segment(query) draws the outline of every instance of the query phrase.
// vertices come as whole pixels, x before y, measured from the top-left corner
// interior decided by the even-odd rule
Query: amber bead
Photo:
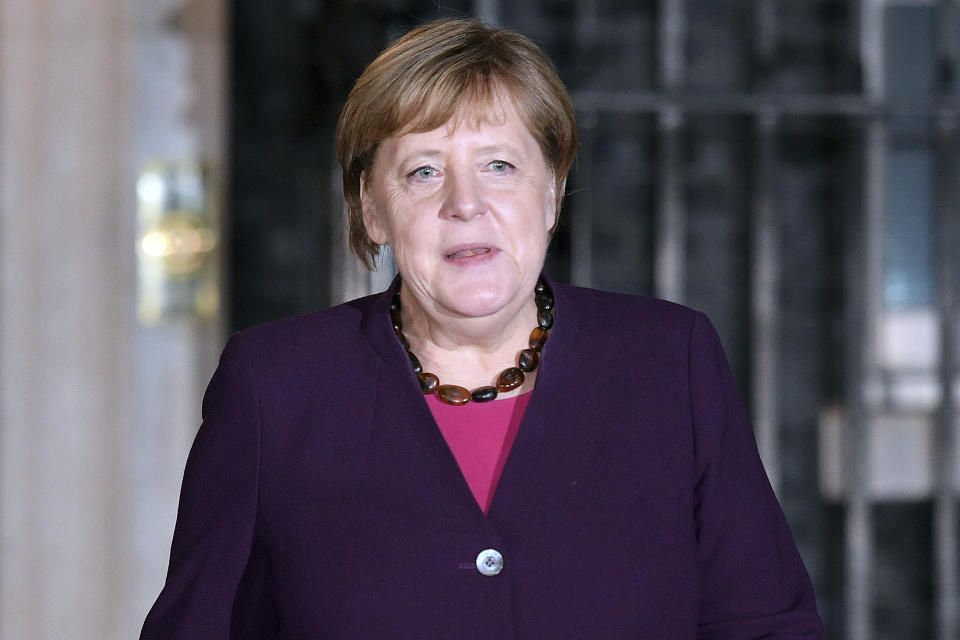
[[[538,310],[543,311],[549,311],[553,309],[555,302],[553,296],[546,292],[535,295],[535,300]]]
[[[539,329],[547,330],[551,329],[554,323],[554,317],[552,313],[548,311],[539,311],[537,317]]]
[[[423,372],[422,366],[420,362],[416,356],[411,352],[407,350],[407,355],[408,355],[414,371],[415,373],[419,374]]]
[[[439,385],[439,379],[434,373],[424,372],[418,375],[418,379],[422,390],[425,394],[431,394],[437,392]]]
[[[533,329],[530,335],[529,343],[529,347],[539,352],[543,347],[549,336],[548,332],[538,328]]]
[[[401,344],[405,350],[409,350],[410,345],[404,334],[402,332],[398,332],[397,335],[399,340]]]
[[[476,389],[471,393],[472,400],[476,402],[487,402],[496,398],[498,394],[497,388],[493,386],[484,386]]]
[[[532,348],[525,349],[520,352],[518,358],[518,365],[521,370],[528,373],[534,371],[538,365],[539,361],[539,354]]]
[[[525,376],[522,370],[517,367],[512,367],[502,371],[497,380],[496,386],[499,391],[505,392],[513,390],[523,384]]]
[[[446,404],[455,405],[462,405],[466,403],[470,400],[471,394],[466,388],[455,385],[439,385],[437,392],[438,398]]]

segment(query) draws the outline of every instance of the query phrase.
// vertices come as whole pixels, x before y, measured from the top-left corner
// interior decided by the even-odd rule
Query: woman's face
[[[529,299],[542,267],[555,215],[555,176],[510,100],[499,100],[490,114],[468,109],[433,131],[397,135],[380,143],[370,175],[364,177],[361,193],[365,225],[370,238],[378,244],[390,244],[407,293],[434,312],[447,317],[487,317],[499,312],[514,313]]]

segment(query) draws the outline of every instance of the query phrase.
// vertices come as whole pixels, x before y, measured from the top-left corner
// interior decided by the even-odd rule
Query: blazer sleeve
[[[165,587],[146,618],[140,640],[175,640],[188,639],[223,640],[250,637],[268,637],[263,633],[270,624],[272,608],[265,586],[264,574],[266,563],[255,536],[259,484],[260,418],[256,382],[239,333],[229,340],[203,399],[201,423],[186,464]]]
[[[716,332],[704,314],[696,314],[691,331],[689,358],[690,396],[695,435],[696,490],[695,501],[700,589],[699,639],[726,640],[755,638],[788,639],[821,639],[823,630],[817,612],[813,590],[783,514],[762,467],[755,440]]]

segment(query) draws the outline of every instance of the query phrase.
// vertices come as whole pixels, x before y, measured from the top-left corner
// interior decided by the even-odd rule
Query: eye
[[[428,179],[436,177],[439,172],[434,167],[427,165],[415,169],[407,176],[410,177],[420,179]]]
[[[499,173],[503,173],[513,168],[514,168],[512,164],[506,161],[500,160],[496,160],[491,162],[488,166],[495,172]]]

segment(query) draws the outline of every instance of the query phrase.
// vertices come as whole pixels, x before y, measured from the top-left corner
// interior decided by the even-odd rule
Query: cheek
[[[389,188],[380,190],[376,202],[380,220],[391,244],[402,242],[404,234],[409,233],[408,229],[415,221],[404,193],[398,189]]]
[[[391,243],[395,258],[398,263],[410,264],[420,260],[429,259],[437,242],[436,236],[437,230],[435,225],[431,225],[424,216],[415,215],[415,211],[403,209],[393,209],[391,215]]]
[[[526,217],[522,228],[517,235],[517,245],[522,254],[520,257],[523,262],[536,262],[541,260],[546,251],[549,240],[549,227],[545,225],[546,216],[538,215],[540,211],[533,213],[537,206],[543,203],[531,203],[529,209],[530,213]]]
[[[529,207],[530,212],[527,225],[532,236],[541,237],[545,243],[555,220],[555,202],[552,193],[545,193],[542,189],[535,198],[531,198],[532,201]]]

